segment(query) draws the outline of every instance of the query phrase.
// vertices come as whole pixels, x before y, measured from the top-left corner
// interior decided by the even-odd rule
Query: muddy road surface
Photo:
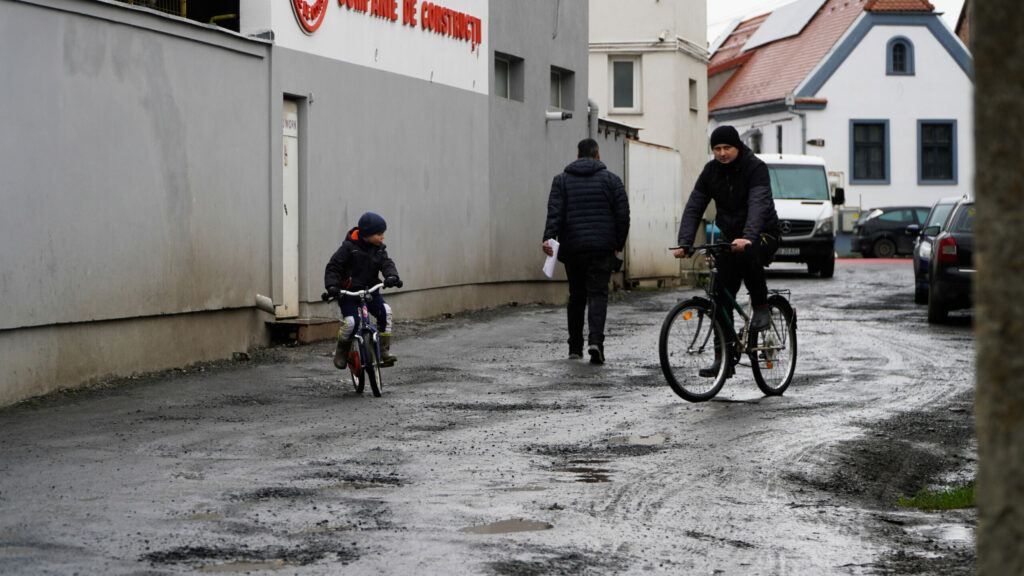
[[[896,505],[898,496],[973,481],[976,467],[972,420],[974,342],[970,314],[954,315],[947,326],[928,326],[924,307],[913,305],[911,262],[842,261],[830,281],[775,269],[769,286],[789,288],[799,316],[797,376],[784,397],[764,398],[744,368],[709,403],[689,404],[674,395],[663,380],[655,348],[664,313],[689,291],[637,291],[613,296],[608,323],[607,366],[568,360],[563,308],[526,304],[426,321],[399,323],[394,347],[400,364],[385,371],[384,397],[357,394],[331,363],[332,343],[258,351],[247,361],[220,363],[110,383],[84,392],[57,394],[0,411],[0,574],[175,574],[205,572],[309,574],[724,574],[729,575],[972,574],[975,558],[973,510],[927,513]]]

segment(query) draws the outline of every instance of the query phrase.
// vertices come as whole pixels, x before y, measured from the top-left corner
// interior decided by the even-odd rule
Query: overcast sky
[[[793,2],[795,0],[707,0],[708,34],[708,42],[713,44],[716,38],[733,19],[744,19],[769,12],[779,7]],[[943,19],[950,29],[954,29],[963,4],[963,0],[930,0],[936,11],[944,13]]]

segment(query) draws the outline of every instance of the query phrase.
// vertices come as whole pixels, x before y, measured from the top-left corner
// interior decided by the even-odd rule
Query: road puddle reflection
[[[265,570],[277,570],[292,567],[281,559],[266,561],[239,561],[222,564],[205,566],[199,569],[200,572],[241,572]]]
[[[668,440],[667,436],[660,434],[654,434],[647,436],[637,435],[613,438],[609,440],[610,443],[619,444],[627,444],[634,445],[651,446],[663,444]]]
[[[553,525],[545,522],[541,522],[515,519],[505,520],[483,525],[469,527],[461,529],[461,531],[476,534],[502,534],[519,532],[548,530],[553,528]]]
[[[602,483],[611,481],[610,475],[611,469],[597,467],[591,466],[595,464],[603,464],[609,462],[606,460],[574,460],[569,462],[569,466],[553,469],[557,472],[572,473],[577,475],[576,481],[583,483]]]

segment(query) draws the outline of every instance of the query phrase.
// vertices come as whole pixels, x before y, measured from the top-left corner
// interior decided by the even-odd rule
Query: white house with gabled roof
[[[927,0],[800,0],[769,13],[742,22],[724,34],[709,64],[709,130],[723,124],[734,124],[750,147],[764,153],[801,153],[823,156],[834,179],[846,188],[847,204],[865,208],[894,205],[929,205],[939,198],[973,193],[973,88],[971,55]]]

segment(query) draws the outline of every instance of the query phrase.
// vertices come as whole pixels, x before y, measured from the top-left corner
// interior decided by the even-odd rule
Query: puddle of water
[[[535,487],[526,486],[522,487],[513,487],[505,489],[505,491],[510,492],[538,492],[547,490],[543,487]]]
[[[663,444],[668,440],[667,436],[660,434],[652,434],[654,435],[644,436],[638,435],[614,438],[610,439],[610,443],[650,446]]]
[[[36,548],[25,546],[0,546],[0,558],[5,557],[21,556],[34,554],[37,550]]]
[[[571,466],[567,467],[553,469],[557,472],[563,472],[577,474],[577,481],[583,483],[596,483],[611,482],[610,474],[613,470],[602,468],[595,468],[587,466]],[[585,461],[574,461],[569,464],[583,463]],[[604,461],[594,461],[595,463]]]
[[[957,524],[945,524],[941,525],[926,525],[909,528],[906,530],[926,537],[935,540],[951,542],[970,543],[974,543],[974,533],[972,528],[968,526]]]
[[[205,566],[199,569],[200,572],[237,572],[263,570],[277,570],[289,567],[281,558],[269,561],[240,561],[223,564]]]
[[[219,520],[223,518],[221,514],[210,512],[204,513],[196,513],[185,517],[186,520],[197,520],[201,521],[206,520]]]
[[[462,532],[477,534],[501,534],[530,531],[539,531],[552,529],[553,525],[545,522],[541,522],[522,520],[504,520],[488,524],[469,527],[461,529]]]

